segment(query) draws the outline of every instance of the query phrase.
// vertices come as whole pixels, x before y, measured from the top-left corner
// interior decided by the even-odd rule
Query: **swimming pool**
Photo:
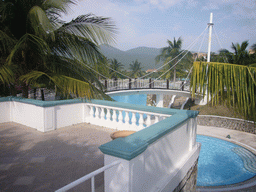
[[[197,186],[215,186],[228,185],[237,183],[248,180],[256,175],[256,158],[254,154],[242,147],[233,143],[223,140],[207,136],[197,135],[197,142],[201,142],[201,149],[199,157],[198,168]]]
[[[201,149],[199,157],[198,166],[197,186],[218,186],[234,184],[245,181],[255,176],[256,176],[256,157],[254,154],[242,147],[233,143],[223,140],[207,136],[197,135],[197,142],[201,142]],[[112,98],[119,102],[122,102],[140,105],[146,105],[146,101],[147,95],[142,95],[115,96],[112,96]]]

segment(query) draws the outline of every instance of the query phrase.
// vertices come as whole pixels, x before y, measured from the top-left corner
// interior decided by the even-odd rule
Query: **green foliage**
[[[207,89],[207,96],[212,98],[211,100],[212,104],[216,106],[220,103],[226,102],[228,106],[232,106],[239,110],[243,114],[244,118],[256,121],[256,68],[240,65],[222,63],[218,63],[194,62],[192,76],[191,81],[191,85],[192,97],[194,98],[196,93],[205,94]]]
[[[141,63],[136,60],[137,61],[133,61],[131,65],[130,63],[130,68],[128,68],[132,71],[131,72],[130,76],[136,78],[140,77],[144,74],[142,70]]]
[[[156,63],[158,63],[163,60],[164,64],[168,63],[170,63],[166,65],[163,70],[166,71],[168,70],[180,60],[181,60],[178,65],[174,67],[173,74],[171,69],[168,73],[167,72],[164,78],[169,79],[173,78],[174,81],[176,81],[176,75],[179,77],[185,77],[185,74],[187,74],[189,69],[191,68],[193,61],[192,57],[192,53],[190,51],[185,57],[185,51],[184,53],[182,49],[181,51],[182,44],[182,40],[179,36],[178,40],[177,40],[174,38],[173,42],[169,40],[167,40],[168,46],[163,48],[161,51],[161,54],[156,57],[155,59]]]
[[[109,70],[110,78],[123,78],[123,74],[122,76],[121,73],[124,67],[124,65],[119,62],[115,59],[110,59],[109,62],[110,64],[109,65],[110,69]]]
[[[244,41],[241,45],[238,43],[234,44],[233,42],[231,47],[234,52],[233,53],[228,51],[227,49],[221,49],[219,52],[219,54],[217,54],[213,52],[211,54],[211,62],[231,63],[233,64],[244,65],[248,65],[255,64],[256,62],[256,54],[249,54],[249,52],[247,49],[249,45],[248,41]],[[251,46],[251,47],[253,51],[256,47],[256,44],[255,44]],[[201,59],[196,59],[199,61],[204,61],[204,59],[200,58]]]
[[[103,93],[103,87],[94,71],[100,68],[99,66],[105,62],[105,59],[98,49],[98,45],[102,43],[108,43],[114,41],[115,28],[112,22],[109,18],[97,17],[91,14],[81,15],[69,22],[65,22],[61,20],[61,15],[67,13],[70,5],[75,4],[76,0],[60,0],[56,1],[50,0],[6,0],[0,2],[0,78],[0,85],[13,89],[18,86],[23,86],[23,91],[27,92],[29,87],[40,87],[44,86],[50,88],[57,86],[57,90],[61,90],[63,94],[89,98],[96,97],[106,97]],[[91,84],[97,84],[98,89]]]

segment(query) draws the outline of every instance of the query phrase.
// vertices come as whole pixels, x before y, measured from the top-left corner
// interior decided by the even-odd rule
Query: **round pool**
[[[245,181],[255,176],[256,176],[256,159],[255,155],[246,149],[240,146],[230,142],[223,140],[207,136],[197,135],[197,142],[201,143],[201,149],[199,157],[198,168],[197,186],[217,186],[234,184]]]
[[[220,186],[234,184],[245,181],[255,176],[256,176],[256,156],[252,153],[244,148],[240,146],[230,142],[212,137],[197,135],[197,142],[201,142],[201,149],[199,157],[198,166],[197,186]],[[146,101],[147,95],[144,94],[140,95],[113,96],[111,97],[119,102],[141,105],[146,106]]]

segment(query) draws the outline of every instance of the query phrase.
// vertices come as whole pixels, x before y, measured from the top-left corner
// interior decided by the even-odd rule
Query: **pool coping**
[[[245,181],[234,184],[217,186],[197,186],[196,191],[199,192],[206,192],[219,191],[217,192],[225,191],[229,191],[240,190],[255,186],[256,188],[256,176],[253,177]],[[256,155],[256,149],[253,148],[248,145],[238,141],[232,139],[224,138],[223,138],[219,136],[214,136],[207,134],[199,134],[197,135],[207,136],[219,139],[225,140],[243,147],[251,152],[255,155]]]

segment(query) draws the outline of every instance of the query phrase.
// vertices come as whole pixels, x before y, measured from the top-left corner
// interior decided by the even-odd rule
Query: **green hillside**
[[[108,45],[101,45],[100,47],[101,51],[107,58],[111,59],[115,58],[116,59],[123,64],[126,70],[130,69],[129,68],[129,64],[130,64],[137,59],[141,64],[144,70],[156,68],[161,65],[159,63],[156,67],[155,62],[155,57],[160,54],[160,48],[139,47],[137,48],[131,49],[126,51],[122,51],[118,49]]]

